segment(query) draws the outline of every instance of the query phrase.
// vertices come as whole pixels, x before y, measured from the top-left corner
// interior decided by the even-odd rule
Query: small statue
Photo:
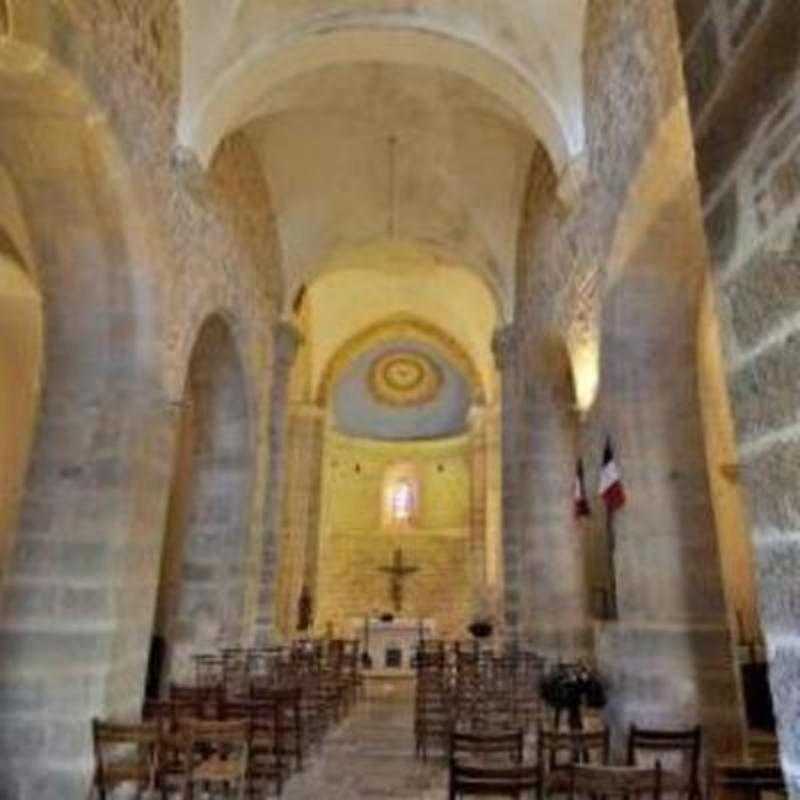
[[[303,585],[298,601],[298,617],[297,630],[303,632],[307,631],[311,627],[312,621],[312,598],[309,590],[307,586]]]

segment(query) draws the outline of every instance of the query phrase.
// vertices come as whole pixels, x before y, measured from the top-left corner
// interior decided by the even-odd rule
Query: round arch
[[[35,675],[40,712],[29,723],[33,735],[44,736],[56,721],[80,743],[92,714],[129,714],[139,705],[140,695],[131,689],[143,675],[146,650],[138,656],[152,620],[148,582],[151,535],[160,507],[154,499],[163,483],[163,457],[169,413],[162,386],[158,345],[162,298],[154,291],[156,259],[137,191],[135,177],[108,120],[80,80],[47,52],[8,36],[0,41],[0,161],[8,171],[2,182],[13,187],[30,244],[30,256],[12,228],[6,231],[46,301],[42,308],[41,381],[35,425],[4,586],[0,629],[8,645],[0,661],[0,681],[12,691],[29,692]],[[57,762],[52,756],[33,760],[8,748],[0,748],[7,776],[19,786],[49,785],[57,772],[66,793],[85,793],[85,749]],[[82,693],[65,676],[65,667],[93,677]],[[3,723],[13,724],[14,709],[0,713]],[[46,662],[34,654],[38,647],[49,654]]]
[[[0,226],[0,575],[3,583],[13,542],[39,404],[43,342],[43,318],[42,299],[37,287],[17,260],[3,252],[3,243],[11,239]]]
[[[377,240],[363,246],[331,252],[325,258],[312,261],[304,265],[285,294],[287,313],[291,308],[292,298],[296,298],[303,287],[311,285],[318,278],[343,269],[353,269],[362,267],[385,247],[390,252],[393,248],[398,254],[397,263],[401,263],[413,253],[426,253],[432,262],[439,265],[450,265],[456,268],[462,268],[475,275],[492,299],[496,308],[498,317],[505,320],[513,316],[513,293],[503,282],[500,276],[478,260],[469,258],[468,254],[456,252],[452,246],[444,246],[428,241],[405,239],[398,243]]]
[[[358,356],[378,344],[399,339],[411,339],[423,342],[444,353],[467,377],[473,389],[473,401],[478,404],[485,404],[486,392],[480,373],[471,357],[458,341],[434,324],[420,318],[410,315],[400,314],[381,321],[363,330],[345,342],[327,364],[315,393],[315,402],[320,406],[325,406],[329,399],[332,388],[342,371]]]
[[[571,143],[549,97],[522,68],[492,50],[455,36],[446,29],[386,21],[382,24],[365,25],[344,23],[336,29],[321,25],[318,30],[307,28],[279,43],[266,42],[222,74],[194,115],[182,110],[177,132],[179,143],[193,151],[204,166],[209,164],[218,145],[225,135],[260,115],[260,102],[272,88],[301,75],[332,65],[363,62],[382,62],[430,66],[453,72],[473,81],[504,102],[536,136],[544,142],[559,174],[582,148],[582,143]]]
[[[230,324],[221,314],[211,314],[201,325],[188,360],[162,554],[154,630],[162,652],[161,663],[151,668],[149,690],[157,696],[159,681],[168,676],[173,680],[192,680],[193,674],[192,654],[203,649],[241,644],[245,591],[245,560],[248,543],[248,524],[255,456],[251,434],[245,373]]]

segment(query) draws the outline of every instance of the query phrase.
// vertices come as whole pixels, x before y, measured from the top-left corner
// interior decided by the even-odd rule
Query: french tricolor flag
[[[590,509],[586,493],[584,479],[584,471],[582,459],[579,457],[576,467],[576,474],[574,490],[574,513],[576,518],[584,517],[590,515]]]
[[[608,513],[614,512],[625,504],[626,498],[620,473],[615,461],[610,438],[608,438],[605,446],[599,484],[599,493],[605,503]]]

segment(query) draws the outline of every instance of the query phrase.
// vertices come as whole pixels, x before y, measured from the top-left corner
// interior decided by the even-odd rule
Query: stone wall
[[[701,3],[679,0],[676,4],[683,39],[684,59],[712,272],[738,449],[738,475],[746,490],[756,559],[761,618],[768,648],[771,684],[778,717],[783,766],[794,796],[800,792],[800,739],[796,722],[800,715],[798,609],[800,602],[797,482],[800,362],[796,354],[800,329],[800,68],[800,7],[792,0],[775,0]]]
[[[621,732],[632,722],[657,727],[702,722],[716,753],[739,747],[741,720],[703,437],[697,361],[699,306],[707,266],[673,10],[669,2],[598,0],[589,4],[584,58],[588,148],[585,155],[588,178],[571,203],[564,204],[563,178],[552,173],[542,153],[534,161],[520,247],[514,372],[512,425],[510,457],[516,471],[512,519],[520,553],[520,629],[552,655],[567,656],[593,652],[610,685],[609,721]],[[605,435],[613,437],[628,493],[628,503],[615,517],[619,620],[591,622],[588,583],[604,579],[604,565],[590,562],[605,557],[605,516],[595,490]],[[572,516],[571,488],[577,456],[584,457],[593,516],[579,525]],[[544,622],[571,597],[566,623],[553,636]],[[542,296],[555,299],[544,309]]]
[[[4,790],[10,798],[60,798],[85,796],[90,760],[89,717],[136,713],[142,700],[145,666],[153,619],[181,401],[190,355],[203,322],[215,313],[227,319],[241,360],[257,481],[265,474],[270,360],[269,330],[280,298],[279,263],[267,192],[256,160],[241,136],[224,141],[208,173],[201,173],[173,149],[177,5],[170,2],[147,5],[159,18],[148,19],[141,4],[86,2],[12,4],[13,37],[0,39],[0,106],[4,122],[0,140],[0,157],[17,188],[30,235],[45,316],[44,379],[39,417],[9,579],[4,588],[0,657],[0,705]],[[248,549],[260,553],[261,500],[257,495],[244,511]],[[258,561],[248,567],[246,624],[254,617],[252,588],[258,577]]]

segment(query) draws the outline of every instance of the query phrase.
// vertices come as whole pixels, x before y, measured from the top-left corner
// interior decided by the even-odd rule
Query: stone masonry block
[[[773,430],[780,429],[795,422],[800,414],[800,329],[780,344],[767,350],[733,374],[730,380],[730,391],[735,410],[736,426],[741,441],[755,440]]]
[[[794,491],[786,492],[786,486],[797,486],[800,482],[800,440],[795,439],[791,441],[778,443],[765,452],[744,463],[745,480],[750,498],[751,519],[756,528],[775,530],[800,530],[800,493]]]
[[[706,230],[712,257],[712,268],[716,271],[723,271],[736,249],[739,218],[739,207],[738,188],[735,184],[725,192],[706,218]]]
[[[797,632],[797,622],[800,616],[800,545],[793,539],[781,540],[771,539],[758,545],[761,621],[772,634],[792,634]]]
[[[754,346],[784,320],[800,311],[800,256],[796,259],[761,251],[755,254],[731,283],[724,289],[730,308],[732,325],[737,339],[742,347],[749,348]]]
[[[771,659],[769,674],[778,724],[783,760],[795,764],[800,763],[800,650],[797,645],[787,645],[776,648]]]

